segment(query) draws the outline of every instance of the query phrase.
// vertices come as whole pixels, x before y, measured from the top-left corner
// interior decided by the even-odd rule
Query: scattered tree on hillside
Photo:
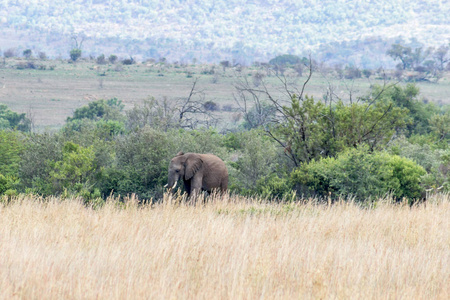
[[[16,51],[18,51],[14,48],[10,48],[6,50],[5,50],[3,54],[5,58],[9,58],[17,56],[16,55]]]
[[[73,35],[71,39],[75,42],[74,46],[70,52],[70,56],[72,61],[74,62],[81,57],[82,53],[82,50],[81,50],[83,42],[85,38],[84,35]],[[79,40],[80,38],[80,42]]]
[[[424,51],[422,47],[417,47],[413,49],[411,47],[398,44],[393,44],[386,54],[390,56],[396,61],[399,60],[401,63],[396,66],[400,70],[411,70],[417,72],[417,75],[411,74],[408,80],[426,80],[428,76],[432,76],[437,80],[442,77],[442,71],[446,68],[445,64],[450,61],[450,57],[448,57],[449,47],[442,44],[438,49],[431,48],[433,47],[428,48]]]
[[[108,59],[111,64],[113,64],[117,61],[118,57],[116,55],[112,54],[111,54]]]
[[[441,45],[439,48],[434,51],[432,56],[436,62],[438,70],[443,71],[445,67],[445,64],[450,61],[450,56],[448,56],[449,50],[449,46]]]
[[[393,44],[386,54],[390,56],[396,61],[396,60],[400,60],[401,62],[402,63],[398,66],[403,70],[407,69],[411,67],[412,61],[411,57],[412,51],[410,47],[406,47],[402,45],[398,44]]]
[[[30,59],[32,56],[32,51],[31,49],[27,49],[23,51],[23,55],[26,59]]]

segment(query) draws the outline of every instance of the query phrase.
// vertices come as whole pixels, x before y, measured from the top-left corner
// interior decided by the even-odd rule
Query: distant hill
[[[85,37],[82,48],[84,55],[114,54],[122,56],[131,56],[143,59],[164,57],[171,61],[191,62],[195,59],[200,62],[217,62],[224,60],[246,63],[257,61],[267,61],[279,54],[307,55],[310,51],[319,59],[333,63],[353,63],[364,67],[379,64],[392,64],[392,60],[385,55],[386,48],[400,39],[407,43],[422,43],[427,46],[437,46],[450,42],[450,5],[448,1],[418,0],[381,0],[373,1],[327,0],[323,1],[311,0],[223,0],[57,0],[49,1],[21,0],[21,1],[0,1],[1,51],[17,46],[19,51],[30,47],[34,52],[44,51],[50,56],[68,57],[69,51],[73,46],[72,35],[77,34],[79,38]]]

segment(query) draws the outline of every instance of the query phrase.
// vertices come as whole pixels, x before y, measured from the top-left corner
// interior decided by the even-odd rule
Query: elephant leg
[[[191,181],[191,185],[190,194],[192,197],[196,197],[197,196],[201,193],[202,187],[202,180],[203,180],[201,176],[194,176]]]
[[[191,180],[184,180],[184,184],[185,190],[188,196],[189,197],[191,193]]]
[[[226,193],[226,192],[228,188],[228,178],[224,179],[221,183],[220,189],[222,193],[222,194]]]

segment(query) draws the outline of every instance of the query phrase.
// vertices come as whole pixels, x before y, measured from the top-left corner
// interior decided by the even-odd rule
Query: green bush
[[[70,51],[70,57],[73,62],[74,62],[80,58],[82,54],[82,50],[77,48],[75,48]]]
[[[31,122],[32,121],[27,118],[25,113],[19,114],[10,110],[5,104],[0,104],[0,130],[8,129],[19,130],[25,132],[29,132],[31,129]]]
[[[6,176],[11,175],[15,176],[18,174],[19,166],[21,158],[20,156],[23,150],[23,143],[20,138],[18,133],[13,131],[0,131],[0,173]]]
[[[435,145],[431,145],[426,143],[418,144],[411,143],[407,140],[403,138],[396,139],[398,140],[393,141],[388,150],[391,154],[395,154],[412,160],[423,167],[426,170],[427,174],[422,177],[422,185],[429,190],[435,190],[445,186],[448,191],[447,185],[449,174],[450,164],[445,158],[450,155],[450,149],[444,150],[440,149],[436,149]]]
[[[354,197],[356,201],[364,201],[391,194],[396,200],[400,200],[404,197],[412,200],[421,198],[424,190],[420,184],[422,176],[426,174],[425,169],[409,159],[383,152],[370,153],[365,147],[357,149],[351,149],[341,153],[335,158],[330,157],[313,160],[309,163],[305,163],[291,173],[291,180],[301,195],[309,196],[330,197],[334,199],[341,197],[346,198],[350,196]]]
[[[95,154],[94,150],[92,146],[86,148],[72,142],[66,142],[63,147],[62,152],[62,160],[55,161],[52,165],[52,170],[50,173],[50,181],[54,184],[55,192],[60,193],[64,190],[76,193],[86,190],[90,190],[94,184],[94,173],[96,169]]]
[[[279,176],[273,173],[270,175],[261,177],[256,184],[256,193],[262,197],[270,199],[286,200],[290,201],[295,199],[296,193],[293,189],[292,182],[290,181],[288,176]]]
[[[117,137],[115,149],[116,157],[114,164],[105,170],[102,179],[102,194],[107,195],[112,192],[123,196],[134,193],[141,199],[145,198],[148,199],[162,194],[162,187],[167,181],[167,168],[171,157],[169,153],[169,141],[165,133],[148,127],[145,127],[129,134]]]
[[[270,128],[272,136],[285,148],[285,152],[297,166],[301,164],[321,157],[334,156],[348,148],[352,148],[362,145],[367,145],[372,151],[382,149],[392,138],[395,133],[405,126],[405,120],[408,115],[408,109],[396,107],[389,98],[386,99],[371,95],[349,103],[338,100],[334,105],[326,105],[323,101],[319,101],[307,95],[303,98],[299,98],[294,94],[291,98],[291,104],[282,107],[282,118],[274,127]]]
[[[106,120],[111,120],[124,121],[124,116],[122,113],[124,106],[121,101],[116,98],[113,98],[108,100],[103,100],[103,99],[91,102],[86,106],[84,106],[75,110],[73,117],[68,117],[66,122],[71,122],[76,120],[80,120],[87,119],[97,121],[101,119]]]
[[[50,179],[50,173],[53,169],[51,168],[55,161],[62,160],[62,150],[64,143],[64,139],[60,133],[41,133],[39,134],[28,134],[24,140],[24,149],[21,155],[19,170],[19,176],[21,179],[21,188],[30,192],[40,194],[46,196],[50,195],[54,192],[53,185]]]
[[[409,119],[407,125],[406,132],[407,136],[414,134],[426,134],[431,132],[430,121],[433,115],[437,114],[440,110],[432,103],[427,103],[419,99],[419,88],[412,84],[407,84],[405,87],[395,86],[387,90],[386,91],[383,97],[387,99],[391,99],[396,106],[403,108],[407,108],[409,111],[408,115]],[[374,91],[374,93],[378,93],[381,87],[377,87]]]
[[[230,182],[230,189],[245,195],[259,194],[265,197],[277,197],[281,198],[286,193],[290,191],[290,187],[286,185],[283,175],[282,169],[282,165],[286,163],[280,154],[279,149],[272,139],[266,136],[262,130],[251,130],[251,131],[229,134],[223,140],[225,147],[233,149],[229,164]]]
[[[269,63],[271,65],[280,65],[284,66],[289,65],[294,65],[302,63],[306,64],[310,61],[306,58],[305,57],[301,58],[295,55],[283,54],[285,55],[280,55],[270,60]]]
[[[3,174],[0,174],[0,195],[2,195],[6,194],[6,195],[18,193],[17,192],[15,188],[18,185],[19,181],[18,179],[12,176],[6,175],[8,176],[4,176]]]

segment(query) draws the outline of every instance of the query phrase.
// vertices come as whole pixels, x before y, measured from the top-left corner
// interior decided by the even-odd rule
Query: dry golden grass
[[[45,201],[23,197],[0,207],[0,298],[47,299],[185,299],[322,299],[450,299],[450,199],[448,195],[433,199],[426,205],[411,208],[399,205],[379,204],[376,208],[364,209],[351,204],[338,204],[331,207],[309,203],[299,204],[273,204],[244,198],[230,197],[202,205],[173,204],[167,197],[165,203],[152,206],[136,206],[132,200],[121,206],[111,200],[100,209],[86,208],[80,201],[51,199]]]

